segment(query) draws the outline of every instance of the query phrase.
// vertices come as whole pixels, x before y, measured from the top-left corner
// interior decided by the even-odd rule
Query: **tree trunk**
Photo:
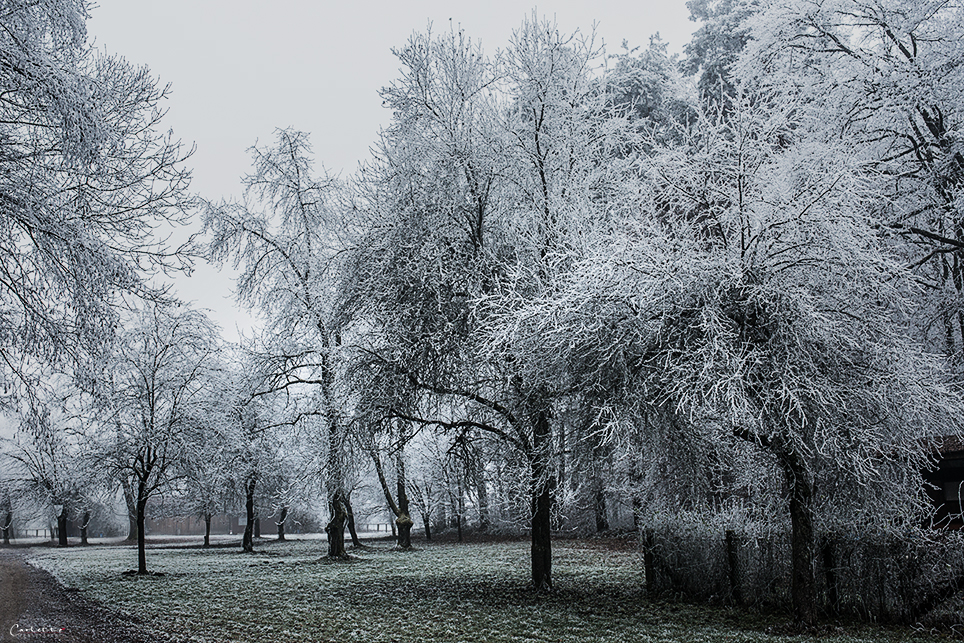
[[[409,499],[407,495],[406,486],[405,467],[400,451],[396,462],[397,478],[397,486],[398,507],[399,513],[395,521],[398,528],[397,545],[400,549],[411,549],[411,530],[414,523],[410,516],[409,503]]]
[[[345,524],[349,517],[348,511],[349,499],[345,489],[344,467],[341,458],[344,445],[339,415],[333,404],[333,394],[335,375],[326,351],[321,352],[321,367],[322,397],[327,428],[326,486],[330,519],[325,529],[328,542],[328,558],[347,559],[344,536]],[[318,328],[323,341],[323,347],[328,349],[330,336],[324,323],[319,319]],[[340,336],[336,332],[333,343],[340,346]]]
[[[597,533],[607,532],[610,528],[607,513],[607,508],[603,484],[601,478],[597,477],[594,501],[595,524]]]
[[[242,548],[244,552],[253,552],[253,546],[254,510],[254,494],[256,486],[256,481],[250,477],[245,486],[246,498],[246,523],[242,543]]]
[[[212,515],[209,513],[204,514],[205,528],[204,540],[203,547],[210,547],[210,537],[211,521]]]
[[[371,454],[378,478],[390,510],[395,519],[391,526],[393,537],[395,537],[397,546],[402,549],[411,549],[411,528],[414,523],[410,516],[409,501],[407,494],[405,468],[403,457],[401,450],[396,454],[396,493],[398,502],[392,497],[377,450],[372,450]]]
[[[260,516],[256,515],[254,518],[254,538],[261,539],[261,533]]]
[[[457,532],[457,538],[459,543],[463,543],[463,524],[464,506],[463,491],[460,483],[458,489],[458,494],[456,506],[456,514],[455,516]]]
[[[479,466],[475,467],[475,484],[478,497],[478,511],[479,531],[484,532],[488,530],[489,524],[489,513],[488,492],[484,472],[484,468],[480,461]]]
[[[816,586],[814,569],[815,555],[813,503],[814,493],[813,484],[803,462],[793,453],[779,454],[789,489],[789,507],[791,522],[791,601],[795,620],[806,625],[813,625],[816,621]]]
[[[531,542],[532,584],[536,591],[548,591],[552,589],[551,565],[551,537],[550,512],[552,496],[552,482],[549,472],[549,462],[551,442],[551,428],[549,422],[548,410],[538,410],[534,423],[533,440],[534,451],[531,461],[531,469],[533,489]]]
[[[354,514],[350,499],[350,494],[346,494],[345,499],[345,507],[347,518],[347,525],[350,537],[351,537],[352,545],[357,548],[361,546],[359,538],[357,534]]]
[[[82,520],[81,531],[81,545],[88,545],[88,527],[90,520],[90,514],[89,510],[85,510]]]
[[[423,525],[425,536],[426,541],[432,541],[431,532],[431,519],[429,514],[423,513],[422,517],[423,519]]]
[[[13,515],[11,510],[7,510],[4,517],[4,521],[2,529],[3,533],[3,545],[10,545],[10,532],[12,528],[12,519]]]
[[[348,516],[345,505],[345,499],[342,490],[337,490],[329,495],[329,504],[330,519],[325,529],[328,539],[328,558],[347,558],[344,535],[345,527]]]
[[[656,541],[654,529],[645,529],[642,534],[644,561],[643,559],[646,589],[647,594],[652,597],[656,595],[658,588],[655,567],[655,547]]]
[[[279,520],[276,524],[277,528],[278,540],[281,541],[285,541],[285,524],[287,516],[288,510],[288,506],[282,506]]]
[[[138,485],[138,492],[136,502],[136,525],[138,556],[138,575],[145,575],[148,573],[146,563],[145,521],[146,507],[147,499],[146,484],[141,480]]]
[[[66,503],[57,518],[57,525],[59,541],[59,547],[68,547],[68,536],[67,529],[68,523],[67,508]]]

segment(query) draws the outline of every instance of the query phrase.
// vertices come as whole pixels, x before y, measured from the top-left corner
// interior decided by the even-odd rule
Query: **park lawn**
[[[349,562],[330,562],[324,558],[324,541],[261,542],[253,555],[231,548],[151,548],[148,552],[148,568],[164,574],[138,578],[121,574],[137,565],[133,547],[119,546],[34,550],[29,561],[50,571],[64,584],[134,618],[160,640],[269,642],[322,641],[379,643],[400,642],[638,642],[761,641],[773,642],[942,641],[909,630],[862,625],[823,628],[814,636],[767,634],[788,631],[784,616],[753,616],[749,611],[648,600],[644,594],[641,554],[630,551],[615,551],[591,541],[567,541],[554,543],[554,592],[540,596],[526,590],[529,547],[527,543],[419,544],[414,551],[400,552],[383,543],[353,552]]]

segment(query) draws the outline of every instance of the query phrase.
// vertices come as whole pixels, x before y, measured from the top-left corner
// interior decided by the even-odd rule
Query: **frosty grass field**
[[[786,618],[753,616],[746,611],[648,600],[644,592],[641,554],[628,551],[611,551],[586,541],[555,543],[553,568],[556,590],[548,596],[536,596],[526,590],[529,544],[521,542],[476,544],[422,544],[410,552],[392,551],[385,542],[352,553],[351,562],[327,562],[322,541],[260,542],[256,553],[246,555],[233,548],[151,548],[148,552],[149,568],[164,575],[134,578],[121,573],[136,566],[136,550],[122,546],[34,550],[29,561],[52,572],[64,584],[135,618],[141,626],[155,631],[158,640],[220,641],[484,642],[535,641],[567,643],[573,642],[826,641],[946,641],[909,630],[866,625],[825,626],[814,636],[767,634],[786,631]]]

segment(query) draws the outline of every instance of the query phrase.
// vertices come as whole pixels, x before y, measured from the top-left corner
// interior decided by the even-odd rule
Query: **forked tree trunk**
[[[409,502],[406,489],[406,481],[404,461],[400,450],[396,457],[396,492],[398,503],[392,496],[377,450],[372,450],[371,453],[377,476],[390,511],[395,518],[391,524],[392,534],[396,539],[397,546],[402,549],[411,549],[411,530],[414,523],[410,517]]]
[[[288,508],[287,506],[282,506],[279,520],[276,524],[277,528],[278,540],[281,541],[285,541],[285,523],[287,518]]]
[[[535,416],[533,435],[533,445],[534,451],[531,462],[531,471],[533,488],[531,542],[532,583],[535,590],[540,592],[552,590],[551,563],[551,535],[550,514],[552,490],[552,483],[549,473],[549,451],[551,444],[551,429],[547,410],[539,410]]]
[[[208,548],[210,545],[210,537],[211,523],[212,515],[209,513],[205,513],[204,516],[205,526],[205,530],[203,546]]]

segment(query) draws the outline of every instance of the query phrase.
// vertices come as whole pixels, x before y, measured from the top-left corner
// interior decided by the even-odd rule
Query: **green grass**
[[[132,617],[162,638],[196,641],[354,641],[370,643],[479,641],[484,642],[571,642],[826,641],[937,641],[909,630],[860,625],[822,628],[815,636],[771,635],[767,631],[785,631],[785,618],[754,616],[745,611],[648,600],[644,595],[641,556],[635,552],[610,551],[582,541],[554,544],[554,593],[540,596],[527,591],[528,544],[517,543],[421,545],[412,552],[391,551],[386,545],[354,552],[351,562],[329,562],[323,558],[324,541],[296,541],[264,544],[252,556],[233,549],[149,549],[148,567],[165,575],[139,578],[121,575],[135,563],[135,551],[125,546],[35,550],[31,561],[53,572],[64,583]]]

